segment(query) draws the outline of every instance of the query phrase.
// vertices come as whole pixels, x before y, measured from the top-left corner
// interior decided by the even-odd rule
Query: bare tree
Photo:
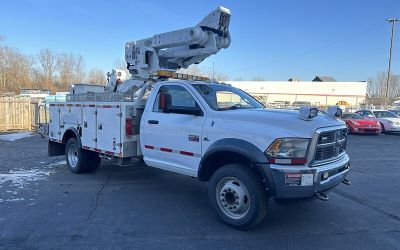
[[[103,85],[106,83],[106,75],[104,71],[100,69],[96,68],[92,68],[88,73],[87,76],[87,80],[89,83]]]
[[[76,83],[80,83],[84,81],[86,72],[85,71],[85,65],[84,60],[82,56],[83,55],[76,55],[78,56],[74,56],[74,60],[75,64],[74,65],[74,70],[73,70],[75,77],[74,75],[74,80]]]
[[[114,60],[113,68],[114,67],[116,69],[124,70],[128,79],[130,76],[129,70],[127,69],[127,65],[126,61],[120,58],[118,58]]]
[[[3,45],[1,43],[0,45],[0,91],[1,89],[5,90],[6,85],[5,80],[5,71],[6,73],[5,66],[5,49]],[[4,37],[0,35],[0,43],[4,38]]]
[[[39,73],[41,73],[41,84],[45,86],[53,85],[55,80],[55,74],[58,67],[57,60],[58,55],[53,51],[49,49],[42,49],[37,56],[38,62],[40,66]]]
[[[32,75],[33,67],[35,63],[34,57],[26,55],[22,53],[16,49],[6,46],[2,46],[0,54],[0,69],[2,81],[2,87],[5,91],[9,91],[18,92],[23,88],[31,88],[33,84],[31,79]]]
[[[372,77],[368,80],[367,91],[369,96],[371,97],[378,98],[382,98],[386,97],[387,79],[387,72],[379,72],[375,75],[377,76]],[[400,95],[400,75],[395,74],[391,74],[390,79],[389,86],[389,98],[399,97]]]
[[[64,90],[66,90],[70,84],[75,83],[83,82],[85,78],[84,63],[84,58],[80,55],[75,55],[72,53],[66,54],[68,53],[62,53],[58,55],[57,59],[58,85]]]

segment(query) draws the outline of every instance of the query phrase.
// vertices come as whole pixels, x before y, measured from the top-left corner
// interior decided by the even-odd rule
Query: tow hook
[[[315,194],[316,198],[317,198],[323,201],[328,201],[329,199],[328,195],[322,192],[319,192]]]
[[[351,181],[347,180],[349,179],[344,178],[342,181],[343,184],[347,185],[351,185]]]

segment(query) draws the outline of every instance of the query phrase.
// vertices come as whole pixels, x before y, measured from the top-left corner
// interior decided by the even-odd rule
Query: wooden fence
[[[4,97],[0,98],[0,131],[21,130],[37,130],[39,112],[38,101],[34,99],[30,98]]]

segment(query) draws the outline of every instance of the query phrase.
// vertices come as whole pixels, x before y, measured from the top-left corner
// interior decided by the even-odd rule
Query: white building
[[[358,106],[365,101],[367,89],[367,82],[318,82],[296,81],[226,81],[226,83],[241,89],[252,95],[265,104],[269,106],[294,106],[309,105],[307,104],[318,106],[338,105],[345,106]]]

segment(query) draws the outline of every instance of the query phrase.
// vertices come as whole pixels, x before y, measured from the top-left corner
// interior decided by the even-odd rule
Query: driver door
[[[152,110],[147,106],[141,120],[141,146],[145,162],[149,165],[175,171],[193,176],[197,176],[197,169],[201,160],[202,146],[201,138],[205,116],[205,112],[200,106],[190,90],[180,85],[162,85],[158,91]]]

